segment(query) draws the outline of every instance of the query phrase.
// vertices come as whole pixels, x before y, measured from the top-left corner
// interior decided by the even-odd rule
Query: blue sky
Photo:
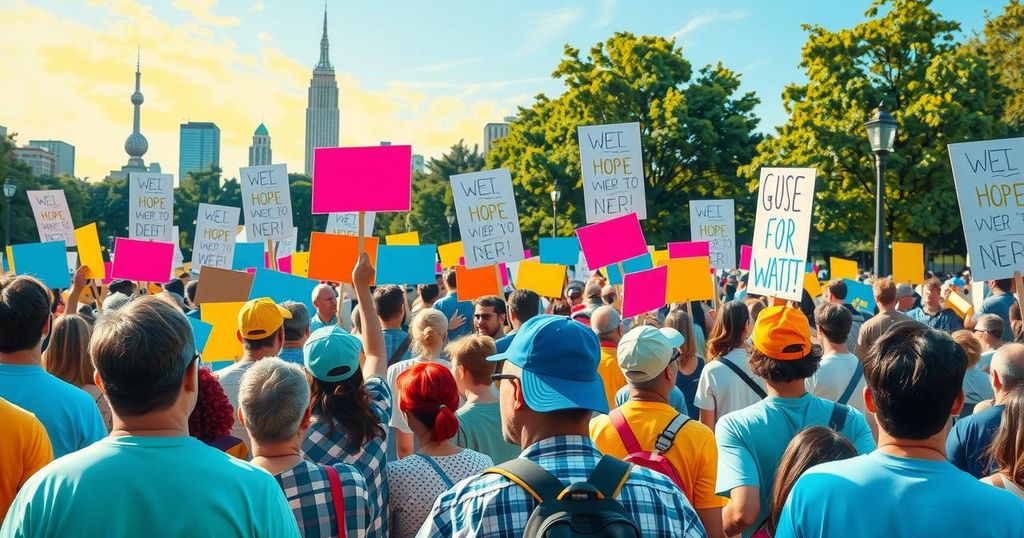
[[[744,91],[755,91],[762,102],[757,111],[764,132],[785,121],[780,94],[786,84],[801,80],[800,51],[807,37],[800,25],[812,23],[835,29],[860,23],[871,1],[646,1],[634,0],[472,2],[464,0],[367,2],[328,0],[332,63],[338,71],[342,97],[342,145],[374,144],[381,140],[414,144],[414,152],[435,156],[460,138],[480,144],[484,124],[529,103],[538,92],[557,95],[562,85],[550,78],[566,43],[585,51],[617,31],[674,36],[695,68],[718,61],[741,74]],[[142,47],[144,108],[143,131],[151,142],[147,160],[159,160],[167,172],[177,169],[177,126],[186,120],[215,121],[222,127],[222,164],[229,176],[243,165],[253,128],[265,120],[274,140],[275,161],[286,161],[293,170],[300,169],[306,85],[319,54],[323,1],[237,0],[173,0],[152,3],[133,0],[0,0],[0,72],[18,72],[19,84],[0,84],[0,123],[21,133],[19,140],[56,137],[79,146],[79,176],[100,177],[126,160],[121,144],[130,131],[130,95],[136,44]],[[1004,2],[988,0],[938,0],[932,8],[961,24],[966,35],[983,27],[985,9],[999,14]]]

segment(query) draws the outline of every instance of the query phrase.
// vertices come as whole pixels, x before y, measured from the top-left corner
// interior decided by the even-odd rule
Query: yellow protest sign
[[[655,250],[650,253],[653,267],[661,266],[666,264],[669,258],[669,254],[667,250]]]
[[[213,328],[208,339],[203,355],[203,362],[212,362],[229,360],[236,361],[241,358],[243,350],[241,342],[237,339],[238,321],[238,314],[245,302],[230,302],[228,303],[203,303],[201,310],[202,321],[212,324]]]
[[[294,252],[291,256],[291,274],[306,277],[308,276],[309,252]]]
[[[803,285],[805,289],[812,298],[819,297],[822,293],[822,289],[817,277],[812,271],[808,273],[805,273]]]
[[[566,273],[566,266],[558,264],[545,264],[534,261],[524,261],[520,263],[516,283],[517,289],[525,289],[533,291],[542,297],[557,298],[562,296],[564,280]]]
[[[893,280],[897,283],[905,283],[914,285],[924,282],[925,267],[924,264],[924,253],[923,244],[917,243],[893,242],[892,247],[893,271]]]
[[[462,258],[464,254],[462,241],[458,241],[451,243],[445,244],[438,246],[438,252],[442,268],[450,268],[459,265],[460,258]]]
[[[848,278],[852,280],[857,280],[859,275],[858,265],[856,261],[833,257],[829,257],[830,273],[830,278],[835,279],[841,279]]]
[[[713,282],[710,277],[710,262],[708,257],[697,257],[693,258],[677,258],[667,260],[665,264],[668,268],[666,292],[666,303],[680,303],[696,301],[712,300],[715,295]]]
[[[98,235],[97,227],[95,223],[91,223],[87,225],[74,230],[79,256],[80,265],[87,267],[86,278],[103,280],[106,276],[106,272],[99,240]]]
[[[418,232],[414,231],[410,232],[395,234],[385,236],[385,242],[387,246],[404,245],[411,245],[415,246],[420,244],[419,239]]]
[[[10,273],[16,273],[15,267],[15,263],[12,250],[12,248],[9,244],[6,248],[6,253],[8,269]]]

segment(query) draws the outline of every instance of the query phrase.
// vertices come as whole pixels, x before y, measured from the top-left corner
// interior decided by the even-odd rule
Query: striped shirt
[[[289,505],[297,521],[302,536],[309,538],[318,538],[324,536],[337,536],[338,522],[328,475],[323,467],[304,460],[294,467],[274,476],[286,496]],[[346,536],[360,538],[365,536],[368,525],[376,515],[367,499],[366,481],[360,472],[351,465],[337,464],[333,466],[338,473],[343,493]]]

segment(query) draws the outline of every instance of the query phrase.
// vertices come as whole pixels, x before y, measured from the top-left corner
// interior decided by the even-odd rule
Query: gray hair
[[[239,405],[248,432],[254,440],[266,442],[284,442],[296,435],[310,403],[310,387],[303,369],[297,365],[289,363],[275,357],[269,357],[256,362],[243,376],[239,390]]]
[[[1020,384],[1024,379],[1024,344],[1014,343],[1009,343],[1002,346],[996,350],[992,358],[990,366],[990,370],[997,373],[1006,391]]]
[[[307,308],[304,304],[294,301],[285,301],[280,305],[292,313],[292,319],[285,319],[283,324],[285,337],[285,342],[295,342],[300,340],[305,336],[310,324],[310,314]]]
[[[316,301],[320,293],[324,289],[330,289],[336,298],[338,295],[337,291],[331,286],[327,284],[318,284],[313,290],[311,294],[311,300]]]
[[[594,310],[591,316],[591,322],[592,330],[600,337],[607,335],[615,331],[621,325],[621,315],[614,307],[605,305]]]

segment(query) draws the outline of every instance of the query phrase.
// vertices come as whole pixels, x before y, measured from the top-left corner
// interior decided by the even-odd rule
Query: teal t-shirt
[[[719,453],[716,494],[727,497],[732,489],[741,486],[751,486],[759,488],[760,506],[761,510],[755,525],[742,534],[748,538],[768,514],[771,494],[777,466],[792,438],[801,430],[814,425],[827,426],[833,412],[835,403],[808,394],[798,398],[784,398],[772,396],[745,408],[724,415],[716,424],[715,432]],[[859,453],[864,454],[876,449],[869,426],[861,413],[850,407],[841,433],[851,441]]]
[[[775,538],[834,536],[883,536],[889,538],[960,537],[983,538],[1024,537],[1024,503],[1008,492],[981,482],[947,462],[900,458],[876,451],[870,454],[816,466],[807,471],[795,484],[784,507]]]
[[[508,442],[503,438],[499,403],[468,403],[460,407],[457,412],[459,423],[459,430],[453,442],[457,445],[490,456],[494,463],[499,464],[517,458],[521,452],[521,448]]]
[[[160,536],[221,537],[226,536],[299,537],[297,522],[280,487],[270,474],[246,462],[234,458],[191,437],[108,437],[84,449],[54,461],[31,477],[17,495],[0,531],[0,538],[87,536]]]

